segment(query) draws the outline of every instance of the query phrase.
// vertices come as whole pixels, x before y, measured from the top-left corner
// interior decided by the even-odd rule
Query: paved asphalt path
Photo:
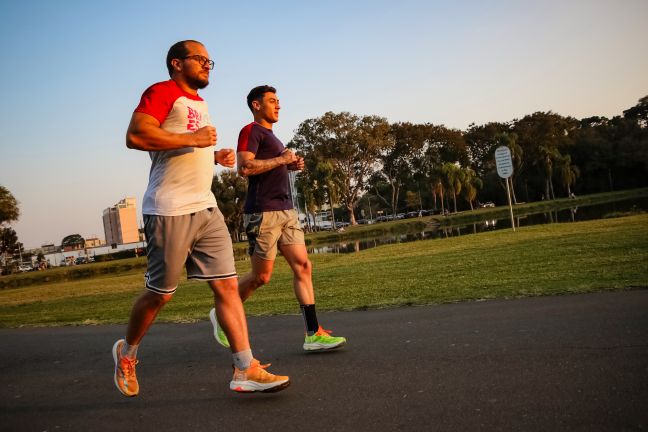
[[[271,370],[291,375],[292,385],[283,392],[271,394],[236,394],[228,390],[231,356],[213,342],[209,320],[192,324],[155,324],[141,347],[138,373],[141,389],[139,397],[126,399],[114,388],[111,346],[125,331],[125,326],[98,326],[0,330],[0,431],[409,431],[625,431],[648,430],[648,289],[580,295],[504,300],[382,310],[320,314],[321,321],[350,340],[346,349],[322,354],[306,354],[301,351],[302,318],[298,315],[249,319],[255,356],[273,363]]]

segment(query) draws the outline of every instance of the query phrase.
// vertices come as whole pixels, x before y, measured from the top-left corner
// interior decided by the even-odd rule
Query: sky
[[[149,154],[125,147],[125,130],[143,91],[151,84],[168,79],[165,63],[167,49],[178,40],[195,39],[203,42],[216,64],[208,87],[199,93],[208,103],[218,134],[217,148],[235,148],[239,130],[252,120],[244,99],[251,88],[265,83],[275,86],[283,108],[274,133],[286,144],[301,122],[329,111],[381,116],[392,122],[432,123],[465,130],[470,123],[505,122],[542,110],[577,117],[620,115],[648,93],[648,25],[648,4],[645,0],[443,1],[330,0],[325,2],[274,1],[112,1],[108,2],[7,0],[0,3],[0,38],[6,44],[0,86],[5,102],[0,104],[0,183],[19,200],[20,220],[11,224],[26,249],[59,242],[68,234],[103,238],[102,211],[128,196],[136,197],[139,211],[147,184],[150,165]]]

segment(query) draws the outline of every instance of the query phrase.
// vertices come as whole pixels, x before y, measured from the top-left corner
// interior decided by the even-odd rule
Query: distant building
[[[41,252],[44,254],[56,253],[61,248],[59,247],[58,247],[53,244],[43,244],[41,247]]]
[[[107,208],[103,211],[103,221],[106,243],[114,248],[118,245],[131,243],[135,243],[139,241],[139,233],[137,224],[136,205],[136,199],[133,197],[127,197],[111,207]]]
[[[105,243],[100,239],[95,237],[93,238],[89,238],[85,239],[85,247],[87,248],[91,248],[103,246]]]

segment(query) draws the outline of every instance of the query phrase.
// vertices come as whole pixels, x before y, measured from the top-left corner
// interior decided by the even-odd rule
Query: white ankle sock
[[[122,356],[132,359],[135,359],[137,355],[137,352],[139,345],[129,345],[125,340],[124,343],[122,347],[122,353],[121,351]]]
[[[232,354],[234,364],[237,369],[241,370],[245,370],[249,368],[253,357],[251,349],[246,350],[242,351]]]

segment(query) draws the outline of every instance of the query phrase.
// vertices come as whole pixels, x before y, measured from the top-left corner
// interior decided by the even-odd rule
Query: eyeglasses
[[[203,57],[205,56],[197,55],[192,55],[184,57],[183,56],[182,60],[187,59],[194,59],[200,63],[201,67],[206,67],[207,65],[210,70],[213,70],[215,64],[213,60]]]

